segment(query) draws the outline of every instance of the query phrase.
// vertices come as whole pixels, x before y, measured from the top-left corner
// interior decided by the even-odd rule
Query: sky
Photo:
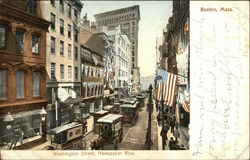
[[[156,42],[156,37],[163,37],[163,28],[165,28],[168,22],[169,17],[172,15],[172,1],[81,1],[84,5],[81,13],[82,17],[87,13],[89,21],[95,21],[94,17],[93,15],[122,8],[129,7],[135,5],[139,5],[140,11],[141,20],[139,21],[138,46],[138,64],[140,68],[141,77],[154,75],[156,67],[156,48],[155,50]]]

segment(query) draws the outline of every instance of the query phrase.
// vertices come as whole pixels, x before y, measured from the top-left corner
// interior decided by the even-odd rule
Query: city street
[[[135,125],[133,127],[129,124],[124,124],[123,127],[123,138],[122,142],[118,145],[118,150],[146,150],[145,140],[147,127],[148,127],[148,114],[146,106],[145,105],[139,113],[137,121]],[[152,122],[152,128],[151,137],[153,142],[153,146],[151,146],[152,151],[153,150],[157,150],[158,148],[158,130],[156,118],[156,112],[152,112],[152,119],[151,124]],[[87,148],[89,151],[90,147],[90,141],[98,137],[98,135],[93,132],[91,132],[85,137],[87,141]],[[104,144],[104,150],[109,150],[113,149],[113,145]]]

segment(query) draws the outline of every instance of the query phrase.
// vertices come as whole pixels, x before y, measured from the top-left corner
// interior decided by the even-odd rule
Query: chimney
[[[93,32],[97,31],[96,23],[95,22],[91,22],[91,31]]]
[[[87,30],[91,29],[90,28],[90,22],[91,21],[87,20],[87,13],[86,13],[83,18],[84,22],[83,20],[83,28]]]

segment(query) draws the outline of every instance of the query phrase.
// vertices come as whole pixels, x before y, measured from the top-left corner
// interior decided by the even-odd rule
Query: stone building
[[[47,56],[46,60],[47,70],[48,75],[47,76],[48,105],[46,110],[48,111],[48,124],[47,122],[48,129],[56,127],[71,122],[75,117],[74,108],[79,106],[79,104],[81,101],[81,88],[80,65],[80,44],[79,31],[80,33],[79,23],[80,15],[83,4],[78,0],[73,1],[73,0],[52,0],[48,1],[39,1],[41,5],[42,15],[46,20],[51,22],[48,33],[46,36],[46,44]]]
[[[43,19],[42,20],[41,5],[34,0],[14,1],[6,0],[0,3],[0,129],[0,149],[26,149],[33,146],[35,144],[44,142],[46,139],[46,121],[45,117],[46,112],[44,109],[47,103],[46,78],[46,33],[48,30],[49,22]],[[13,146],[9,145],[13,142]]]
[[[177,90],[178,91],[177,96],[175,109],[177,118],[177,122],[179,125],[180,135],[182,140],[185,144],[183,145],[188,146],[189,144],[189,136],[188,132],[190,113],[189,115],[190,109],[190,99],[189,95],[190,89],[190,84],[189,79],[190,81],[189,71],[190,73],[189,64],[190,51],[189,46],[190,46],[189,29],[189,1],[184,0],[182,1],[173,1],[173,15],[169,18],[168,23],[163,33],[164,40],[162,48],[160,68],[164,69],[173,74],[178,75],[178,79]]]
[[[114,29],[107,29],[107,27],[102,27],[101,30],[107,34],[114,43],[114,51],[115,55],[114,60],[114,64],[113,64],[115,69],[114,84],[113,84],[115,88],[124,88],[128,89],[128,91],[132,92],[131,79],[131,65],[132,67],[131,58],[132,58],[131,54],[132,52],[131,51],[132,47],[131,46],[131,42],[126,34],[122,34],[121,29],[120,31],[120,26],[119,26]]]
[[[104,43],[103,39],[100,34],[94,34],[82,28],[80,31],[81,54],[81,70],[82,76],[81,74],[82,80],[82,97],[83,97],[81,106],[80,107],[82,110],[81,114],[85,114],[92,113],[96,112],[102,109],[103,101],[103,94],[104,88],[103,84],[104,78],[103,80],[104,74],[104,65],[103,61],[104,49]]]
[[[139,7],[138,5],[130,7],[129,7],[116,10],[103,13],[97,14],[94,16],[98,27],[105,26],[107,26],[109,30],[110,29],[115,29],[118,25],[119,27],[120,24],[122,33],[127,35],[132,43],[132,59],[131,57],[132,63],[132,67],[131,71],[132,77],[132,85],[134,93],[139,91],[140,81],[140,69],[138,66],[138,34],[139,26],[140,14]]]

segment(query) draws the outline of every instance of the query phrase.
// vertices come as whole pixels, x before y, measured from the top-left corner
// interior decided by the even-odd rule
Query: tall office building
[[[127,35],[132,43],[132,59],[131,57],[132,63],[132,71],[131,69],[132,77],[132,83],[134,92],[138,92],[138,87],[140,84],[140,73],[138,65],[138,37],[139,23],[140,17],[139,4],[134,6],[120,9],[94,15],[95,19],[96,19],[97,27],[106,26],[111,30],[115,29],[116,27],[120,25],[120,26],[122,33]]]

